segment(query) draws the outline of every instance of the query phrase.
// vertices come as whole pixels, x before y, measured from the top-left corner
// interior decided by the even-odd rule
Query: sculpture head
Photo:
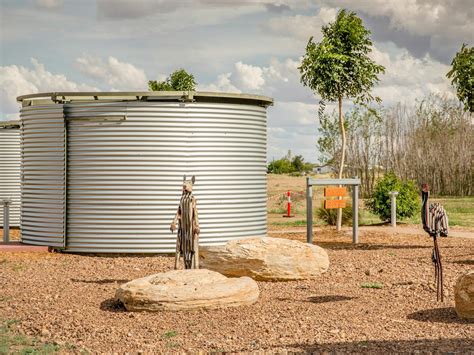
[[[195,176],[193,175],[191,179],[192,180],[186,180],[186,175],[184,175],[183,178],[183,192],[186,192],[191,193],[193,189],[193,185],[195,181]]]

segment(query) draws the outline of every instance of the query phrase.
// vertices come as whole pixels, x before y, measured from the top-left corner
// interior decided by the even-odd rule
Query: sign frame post
[[[307,243],[313,244],[313,221],[312,192],[312,186],[318,186],[337,185],[346,186],[352,186],[352,193],[353,225],[352,241],[355,245],[359,242],[358,223],[358,207],[360,179],[356,177],[345,179],[313,179],[307,176],[307,184],[306,188],[307,204],[306,212],[307,226]]]

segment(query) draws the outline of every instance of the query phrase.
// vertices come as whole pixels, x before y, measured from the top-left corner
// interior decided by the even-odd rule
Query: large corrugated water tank
[[[266,201],[267,197],[266,172],[266,107],[272,103],[271,99],[261,96],[195,92],[141,92],[137,93],[55,93],[28,95],[19,98],[23,105],[21,112],[23,149],[23,185],[22,238],[25,243],[47,245],[73,252],[88,252],[163,253],[174,252],[176,236],[171,233],[169,228],[178,206],[182,188],[183,175],[196,176],[194,192],[198,202],[199,219],[201,227],[200,245],[221,245],[230,239],[267,235]]]
[[[9,200],[9,225],[15,227],[20,227],[20,222],[21,175],[21,158],[20,135],[20,121],[0,121],[0,227],[3,226],[3,200]]]

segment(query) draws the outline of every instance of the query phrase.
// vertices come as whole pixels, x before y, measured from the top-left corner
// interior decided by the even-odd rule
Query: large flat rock
[[[131,281],[120,286],[116,293],[116,298],[122,302],[128,311],[150,311],[208,309],[214,309],[254,304],[259,296],[259,289],[257,283],[249,277],[229,278],[216,272],[204,269],[190,269],[188,270],[177,270],[153,275]]]
[[[201,266],[221,273],[227,276],[233,277],[248,276],[256,280],[269,281],[279,281],[298,280],[315,278],[329,269],[329,260],[327,252],[321,247],[293,240],[277,238],[263,237],[229,241],[223,246],[200,247]]]
[[[474,270],[470,270],[458,278],[454,288],[455,300],[455,308],[458,315],[460,318],[474,319]]]

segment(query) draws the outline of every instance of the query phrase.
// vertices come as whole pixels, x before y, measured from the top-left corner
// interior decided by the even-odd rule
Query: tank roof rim
[[[113,92],[49,92],[30,94],[18,96],[16,100],[20,102],[37,99],[50,99],[53,101],[67,101],[67,99],[75,98],[79,99],[81,98],[99,101],[104,100],[124,100],[128,101],[128,97],[132,101],[136,101],[140,100],[151,101],[169,100],[172,99],[182,101],[189,101],[210,98],[225,100],[243,100],[254,101],[265,106],[273,105],[274,101],[273,98],[261,95],[238,93],[217,92],[195,91],[121,91]]]

